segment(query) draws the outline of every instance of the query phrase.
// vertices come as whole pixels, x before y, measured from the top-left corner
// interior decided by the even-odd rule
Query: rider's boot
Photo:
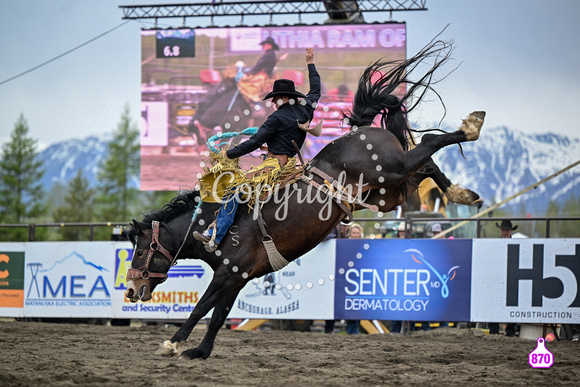
[[[217,249],[217,245],[207,231],[204,231],[204,233],[200,233],[194,230],[193,235],[194,239],[195,239],[203,243],[206,250],[207,251],[211,253],[215,251]]]

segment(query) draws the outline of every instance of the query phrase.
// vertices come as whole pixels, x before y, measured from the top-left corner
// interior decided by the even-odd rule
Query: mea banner
[[[106,318],[111,316],[114,263],[112,259],[115,247],[115,242],[35,242],[26,244],[25,274],[24,279],[24,315],[31,317],[61,317]]]
[[[491,322],[536,323],[580,323],[580,239],[482,239],[473,241],[472,321]]]
[[[470,321],[471,258],[472,240],[412,240],[408,239],[354,240],[337,240],[336,267],[335,313],[336,319],[368,319],[416,321]]]

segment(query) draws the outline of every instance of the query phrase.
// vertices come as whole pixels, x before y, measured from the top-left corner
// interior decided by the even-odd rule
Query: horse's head
[[[126,297],[132,302],[151,300],[154,288],[168,278],[167,273],[173,264],[175,260],[170,252],[164,247],[160,241],[162,239],[159,222],[153,220],[151,229],[143,229],[138,221],[133,220],[132,228],[129,233],[130,238],[134,248],[131,265],[127,273],[127,286]],[[169,234],[165,230],[165,246],[169,246],[173,245],[169,241]]]

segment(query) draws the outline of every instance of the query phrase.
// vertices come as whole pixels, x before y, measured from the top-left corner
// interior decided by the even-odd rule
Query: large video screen
[[[342,111],[350,109],[360,73],[371,63],[377,60],[403,60],[406,56],[406,25],[402,23],[361,25],[297,26],[162,30],[142,30],[141,171],[141,190],[166,190],[193,189],[202,173],[208,150],[206,143],[209,138],[220,133],[240,131],[248,127],[259,127],[275,109],[262,99],[271,90],[274,80],[284,78],[294,80],[297,90],[305,94],[309,89],[305,52],[306,47],[314,47],[315,62],[322,81],[322,95],[311,127],[323,119],[323,134],[319,137],[308,136],[301,152],[306,159],[311,159],[323,146],[349,129],[342,121]],[[257,151],[240,159],[242,166],[258,165],[261,161],[258,157],[264,151]],[[230,140],[233,145],[246,139],[241,135]]]

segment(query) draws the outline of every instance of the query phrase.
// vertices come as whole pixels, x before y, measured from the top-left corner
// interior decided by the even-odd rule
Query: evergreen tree
[[[42,204],[43,190],[39,182],[44,173],[41,161],[37,160],[36,140],[28,136],[29,128],[25,117],[21,114],[10,137],[10,141],[2,145],[2,152],[0,162],[0,223],[20,223],[27,222],[41,215],[45,209]]]
[[[559,217],[560,211],[558,205],[555,201],[551,199],[548,204],[546,212],[546,217],[550,218],[551,217]],[[550,221],[550,230],[549,237],[554,238],[559,237],[559,232],[558,228],[559,228],[561,222],[555,221]],[[537,237],[542,238],[546,238],[546,223],[537,226],[537,228],[539,231]]]
[[[140,192],[137,188],[130,188],[131,181],[138,179],[140,163],[140,155],[139,132],[135,124],[131,122],[129,108],[126,107],[116,130],[112,141],[108,143],[108,153],[99,166],[99,171],[97,175],[99,195],[97,199],[100,219],[104,221],[119,221],[129,223]]]
[[[573,192],[570,197],[566,200],[562,208],[561,215],[569,217],[580,217],[580,209],[579,204]],[[580,237],[580,221],[563,221],[561,228],[561,237]]]
[[[518,223],[519,227],[517,231],[525,235],[530,236],[532,235],[533,226],[533,222],[531,221],[522,221]],[[525,218],[529,215],[526,209],[525,202],[523,201],[522,200],[521,204],[519,217]]]
[[[148,209],[150,211],[160,209],[167,204],[174,198],[178,196],[179,192],[173,191],[147,191],[148,204],[149,202]],[[140,212],[146,212],[145,210]]]
[[[80,168],[75,177],[69,182],[67,192],[64,198],[65,205],[57,208],[52,215],[55,222],[64,223],[78,223],[89,222],[93,220],[93,207],[94,191],[89,188],[89,182],[83,174]],[[65,227],[60,234],[62,240],[89,240],[89,228],[85,227]]]

